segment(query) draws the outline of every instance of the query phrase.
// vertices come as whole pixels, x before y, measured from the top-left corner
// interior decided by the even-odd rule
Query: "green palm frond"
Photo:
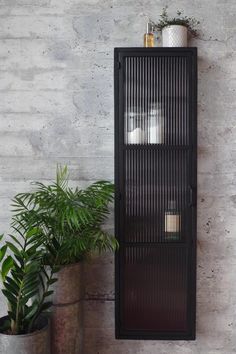
[[[88,253],[94,250],[103,251],[107,249],[113,251],[117,247],[117,243],[111,235],[105,234],[102,230],[102,225],[109,213],[109,204],[113,201],[114,195],[114,185],[107,181],[97,181],[82,191],[77,188],[73,189],[68,186],[68,180],[69,176],[67,167],[57,166],[57,170],[56,181],[49,185],[38,182],[34,183],[35,190],[30,193],[22,193],[17,195],[13,201],[13,205],[15,216],[13,220],[12,226],[19,229],[27,227],[38,227],[41,231],[37,233],[45,239],[44,244],[47,251],[47,257],[52,265],[57,257],[57,264],[67,264],[81,260]],[[57,243],[57,248],[54,247],[55,239]]]

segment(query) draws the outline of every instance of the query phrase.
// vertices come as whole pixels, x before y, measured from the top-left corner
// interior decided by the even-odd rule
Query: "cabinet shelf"
[[[190,150],[194,148],[194,146],[192,145],[176,145],[158,144],[125,144],[124,147],[125,150],[161,150],[159,151],[166,150],[170,150],[175,151],[182,150],[180,151],[186,150]]]
[[[160,247],[160,248],[171,247],[176,248],[174,247],[181,248],[188,248],[188,243],[187,245],[186,241],[177,241],[179,242],[173,241],[165,241],[161,242],[124,242],[122,247]]]

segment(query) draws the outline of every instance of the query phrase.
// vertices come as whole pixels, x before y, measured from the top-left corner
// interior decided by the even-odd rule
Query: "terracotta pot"
[[[51,325],[52,329],[51,348],[53,354],[78,354],[82,353],[82,301],[83,296],[82,285],[82,270],[83,266],[82,263],[76,263],[62,267],[56,275],[58,281],[53,286],[54,293],[52,299],[53,303],[52,310],[52,323]]]
[[[162,30],[162,46],[165,47],[187,47],[187,27],[180,25],[171,25],[164,27]]]
[[[7,353],[12,354],[51,354],[50,345],[50,331],[49,320],[45,317],[41,317],[38,322],[38,329],[33,332],[29,334],[17,335],[9,335],[0,333],[0,353],[3,354]],[[0,318],[0,327],[7,318],[7,316]]]

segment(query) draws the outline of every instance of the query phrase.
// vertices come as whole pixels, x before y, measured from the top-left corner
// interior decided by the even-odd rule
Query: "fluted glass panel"
[[[189,186],[189,173],[188,169],[189,151],[184,149],[177,150],[165,149],[161,150],[157,149],[133,148],[125,151],[125,234],[125,241],[130,242],[184,242],[188,236],[188,231],[190,224],[189,206],[191,202],[191,192]],[[177,224],[171,228],[170,222]],[[172,231],[175,226],[175,233]],[[169,232],[168,230],[168,224],[170,227]]]
[[[187,249],[182,247],[176,248],[170,246],[169,248],[147,247],[125,247],[124,254],[123,282],[122,287],[124,287],[123,304],[123,314],[125,329],[141,330],[170,331],[186,331],[187,327],[187,253]]]
[[[127,57],[124,62],[125,68],[124,112],[125,116],[124,132],[125,144],[158,144],[185,145],[189,145],[189,122],[191,118],[189,112],[189,79],[187,67],[187,58],[183,57],[168,56],[152,57],[147,56],[145,57]]]

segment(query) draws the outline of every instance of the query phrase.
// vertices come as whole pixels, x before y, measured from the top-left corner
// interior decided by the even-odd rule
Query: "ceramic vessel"
[[[33,332],[28,334],[16,335],[9,335],[0,333],[0,353],[3,354],[9,353],[10,354],[51,354],[50,343],[50,332],[49,319],[45,317],[41,317],[38,322],[38,329]],[[2,317],[0,320],[0,327],[7,318],[7,317]]]
[[[162,46],[165,47],[187,47],[187,27],[180,25],[169,25],[171,26],[167,26],[162,29]]]
[[[51,346],[52,354],[78,354],[82,353],[82,303],[81,301],[83,297],[82,284],[82,270],[83,266],[81,262],[65,266],[56,274],[58,281],[53,286],[54,293],[52,299],[53,304],[52,309],[51,327],[52,331]]]

